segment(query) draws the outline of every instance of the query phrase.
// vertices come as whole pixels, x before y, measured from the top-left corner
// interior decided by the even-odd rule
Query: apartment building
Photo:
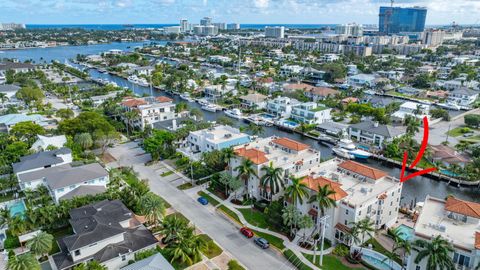
[[[132,119],[128,119],[124,116],[124,121],[129,123],[129,125],[142,130],[147,126],[152,126],[155,122],[173,119],[178,117],[175,111],[175,105],[172,99],[164,96],[158,96],[160,97],[155,97],[133,98],[129,97],[124,99],[120,104],[125,111],[134,111],[138,112],[137,116]]]
[[[302,123],[309,124],[320,124],[326,122],[331,121],[331,111],[332,109],[325,106],[321,104],[314,102],[305,102],[307,103],[302,103],[293,107],[290,117],[291,118]]]
[[[236,156],[231,159],[230,164],[230,172],[233,176],[237,176],[238,172],[234,169],[240,165],[243,159],[250,159],[253,163],[256,176],[251,176],[246,183],[246,188],[245,193],[259,200],[276,200],[283,192],[272,195],[269,188],[260,188],[260,180],[265,173],[260,169],[272,163],[274,167],[281,167],[284,172],[284,180],[286,185],[288,182],[288,177],[292,174],[301,171],[305,171],[317,165],[320,161],[320,152],[305,144],[283,137],[281,138],[273,136],[266,138],[260,138],[247,144],[241,145],[234,148]]]
[[[314,195],[320,187],[327,185],[336,193],[330,196],[337,202],[337,206],[326,210],[327,220],[328,224],[325,237],[333,243],[341,243],[350,244],[345,236],[349,232],[352,222],[357,222],[365,218],[369,218],[374,224],[375,229],[379,229],[391,227],[397,220],[402,188],[402,184],[398,179],[391,177],[385,172],[367,166],[353,161],[346,161],[339,159],[332,159],[325,162],[316,164],[307,170],[300,171],[292,173],[297,177],[304,177],[302,181],[310,190],[310,196]],[[310,215],[316,224],[319,225],[320,210],[315,202],[309,204],[308,200],[304,200],[303,204],[297,203],[298,208],[304,215]]]
[[[267,100],[266,110],[270,113],[278,117],[289,118],[291,114],[293,107],[301,103],[298,100],[289,98],[290,97],[285,97],[279,96],[272,100]]]
[[[452,196],[445,200],[427,196],[421,209],[414,227],[413,241],[418,239],[429,240],[437,236],[441,236],[452,244],[454,250],[450,255],[455,265],[455,269],[474,270],[480,262],[480,231],[479,227],[480,221],[480,204],[459,199]],[[426,270],[427,258],[423,259],[418,264],[414,262],[418,252],[412,249],[412,252],[408,259],[407,269],[412,270]]]

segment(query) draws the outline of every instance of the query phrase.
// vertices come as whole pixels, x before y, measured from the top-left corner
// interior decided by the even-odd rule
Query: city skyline
[[[6,0],[2,8],[4,12],[0,18],[1,22],[15,22],[29,24],[133,24],[178,24],[179,19],[184,18],[192,22],[197,22],[204,16],[213,17],[213,22],[235,22],[243,24],[337,24],[353,22],[364,24],[378,24],[379,6],[390,6],[390,1],[380,0],[342,0],[338,1],[326,0],[311,1],[301,0],[235,0],[231,1],[185,0],[157,0],[153,1],[135,0],[79,0],[63,1],[51,0],[41,1],[37,0],[23,1]],[[424,6],[429,9],[426,25],[443,25],[450,24],[454,21],[460,24],[478,24],[480,20],[477,15],[480,10],[480,1],[474,0],[461,0],[457,1],[437,0],[430,1],[422,0],[397,0],[395,6]]]

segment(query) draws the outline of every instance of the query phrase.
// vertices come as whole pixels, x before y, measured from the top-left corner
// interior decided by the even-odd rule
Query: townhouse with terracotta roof
[[[311,99],[312,101],[317,102],[325,99],[329,97],[334,97],[340,93],[339,91],[331,88],[325,87],[314,87],[304,92],[305,96]]]
[[[388,175],[386,172],[350,160],[346,161],[339,159],[332,159],[325,162],[315,164],[313,167],[293,173],[295,177],[303,177],[302,181],[309,189],[310,197],[314,195],[321,187],[328,185],[335,193],[330,196],[337,202],[337,206],[326,210],[325,215],[328,215],[327,224],[328,224],[325,237],[333,243],[342,243],[349,244],[346,235],[349,231],[353,222],[357,222],[365,218],[369,218],[374,224],[375,229],[379,229],[391,227],[397,221],[402,187],[402,183],[397,179]],[[305,198],[302,204],[296,202],[297,208],[305,215],[310,215],[314,221],[316,225],[319,225],[319,219],[322,215],[317,203],[316,202],[308,203],[309,199]],[[285,203],[294,203],[290,201]],[[367,236],[364,240],[368,240]]]
[[[246,182],[247,188],[245,192],[259,200],[277,200],[282,193],[281,191],[273,196],[269,187],[260,187],[260,179],[265,173],[260,169],[265,166],[269,166],[270,162],[276,167],[280,167],[283,169],[284,183],[287,184],[290,175],[300,171],[304,171],[317,165],[320,161],[320,152],[305,144],[284,137],[280,138],[274,136],[266,138],[260,138],[255,141],[235,147],[234,150],[236,155],[230,160],[230,172],[233,176],[237,176],[238,172],[234,169],[239,166],[243,159],[250,159],[253,163],[256,176],[251,176]]]
[[[160,96],[156,97],[150,97],[138,98],[126,97],[119,105],[126,111],[134,111],[138,112],[138,116],[133,119],[127,119],[124,115],[124,120],[125,122],[129,121],[129,124],[134,127],[143,130],[147,126],[151,126],[155,123],[161,121],[174,119],[178,117],[177,113],[175,111],[175,105],[172,99],[164,96]]]
[[[454,251],[449,254],[455,265],[455,269],[476,269],[480,262],[480,204],[473,202],[463,200],[450,196],[445,200],[429,196],[427,196],[421,208],[414,227],[413,241],[419,239],[430,240],[438,235],[447,240],[452,244]],[[418,264],[414,262],[418,253],[414,249],[408,259],[407,269],[414,270],[422,270],[426,269],[427,259],[422,260]]]

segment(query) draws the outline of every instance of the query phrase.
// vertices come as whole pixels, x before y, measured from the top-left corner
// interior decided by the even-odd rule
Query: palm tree
[[[74,138],[76,143],[81,146],[83,150],[89,149],[89,148],[93,146],[93,140],[90,134],[91,133],[79,133],[81,134],[76,134]]]
[[[372,222],[369,218],[365,218],[357,222],[352,223],[352,225],[351,229],[357,232],[361,241],[362,245],[365,241],[365,237],[368,236],[368,238],[372,238],[375,230],[373,220]],[[360,248],[360,254],[363,248],[363,247]]]
[[[420,263],[423,259],[427,258],[427,270],[433,270],[454,269],[454,264],[451,255],[450,255],[454,250],[451,243],[446,240],[439,235],[430,240],[417,239],[413,243],[413,249],[418,252],[417,256],[416,256],[414,261],[416,264]]]
[[[264,132],[264,128],[261,126],[256,125],[252,123],[250,123],[246,128],[246,130],[250,131],[254,136],[263,134]]]
[[[360,242],[359,231],[357,226],[352,226],[346,233],[344,237],[345,237],[346,243],[349,243],[346,245],[354,245],[359,243]]]
[[[335,191],[331,189],[329,185],[324,185],[323,187],[319,186],[318,187],[318,192],[311,197],[309,201],[309,203],[317,203],[319,209],[321,214],[320,217],[326,216],[325,215],[325,211],[330,208],[336,207],[336,200],[331,197],[336,193]]]
[[[159,221],[165,216],[165,211],[166,211],[164,202],[162,201],[160,197],[159,197],[153,193],[150,192],[140,197],[139,204],[142,208],[142,212],[150,223],[152,223],[156,226],[157,226]]]
[[[257,176],[257,175],[254,169],[254,163],[249,159],[243,159],[240,165],[235,168],[234,170],[238,172],[238,177],[244,181],[246,186],[248,187],[248,181],[251,176]]]
[[[25,253],[23,254],[9,257],[7,265],[7,269],[10,270],[40,270],[41,268],[39,263],[34,256],[30,253]]]
[[[43,256],[51,251],[54,238],[52,235],[45,232],[40,232],[33,238],[27,242],[27,246],[34,254],[38,255]]]
[[[161,226],[161,230],[159,231],[164,237],[162,240],[163,243],[169,243],[177,240],[178,236],[178,234],[184,230],[188,227],[188,223],[185,219],[179,218],[174,215],[170,215],[172,216],[167,216],[162,222]]]
[[[266,173],[261,177],[260,182],[260,183],[264,189],[266,193],[269,186],[271,195],[273,195],[279,192],[280,191],[280,187],[284,188],[284,182],[282,178],[283,170],[282,168],[273,166],[273,162],[270,162],[269,166],[264,166],[260,169]]]
[[[130,111],[129,111],[125,113],[124,112],[125,119],[126,117],[126,122],[127,136],[129,137],[131,126],[131,121],[136,118],[139,114],[138,111],[134,110]]]
[[[293,203],[295,205],[298,203],[303,204],[303,199],[307,197],[309,192],[308,188],[302,181],[303,178],[299,178],[295,177],[292,174],[291,178],[290,176],[291,184],[285,188],[285,196],[290,199]]]
[[[414,135],[419,131],[419,127],[420,123],[415,117],[411,116],[407,116],[406,120],[405,118],[405,123],[407,127],[406,129],[406,133],[409,135],[413,136]]]
[[[230,147],[222,149],[222,153],[223,161],[226,165],[227,163],[226,169],[229,169],[230,165],[230,161],[235,155],[235,153],[232,147]]]

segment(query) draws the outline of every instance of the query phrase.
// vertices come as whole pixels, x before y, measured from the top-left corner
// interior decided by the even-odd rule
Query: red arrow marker
[[[423,119],[424,135],[423,137],[421,146],[419,151],[415,159],[409,167],[409,169],[413,169],[418,163],[421,160],[423,156],[428,143],[429,130],[427,117],[425,116]],[[422,170],[406,176],[405,175],[406,166],[408,158],[408,154],[405,150],[404,154],[401,173],[400,176],[400,182],[404,182],[417,176],[418,176],[432,172],[437,170],[437,168],[430,168]]]

